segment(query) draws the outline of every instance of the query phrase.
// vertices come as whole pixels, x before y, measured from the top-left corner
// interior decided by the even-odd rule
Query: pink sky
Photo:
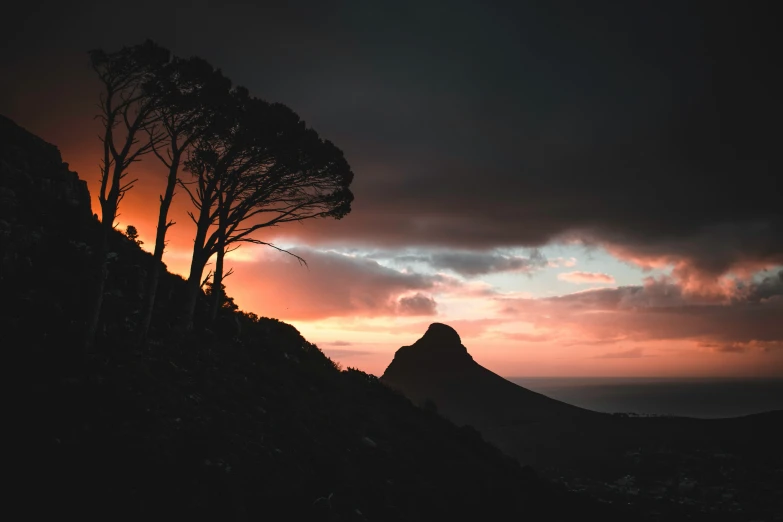
[[[498,238],[497,247],[480,242],[460,244],[460,226],[471,227],[459,212],[447,215],[423,210],[415,217],[405,216],[388,203],[364,203],[365,194],[394,178],[393,170],[367,161],[357,173],[356,204],[348,218],[281,227],[262,238],[292,249],[307,259],[310,268],[302,267],[292,258],[263,247],[246,246],[228,256],[235,273],[226,282],[229,292],[243,310],[289,322],[340,363],[380,375],[398,348],[418,340],[432,321],[455,326],[475,360],[503,376],[783,376],[783,279],[778,255],[768,255],[738,229],[714,227],[692,241],[640,243],[638,239],[608,239],[589,231],[570,229],[531,249]],[[61,148],[64,160],[88,182],[96,209],[99,148],[97,123],[91,119],[91,98],[66,92],[75,101],[56,118],[39,112],[16,121]],[[153,247],[158,198],[165,180],[158,164],[149,158],[133,167],[140,181],[121,204],[118,226],[135,225],[147,250]],[[177,224],[170,229],[164,261],[171,271],[187,276],[194,227],[187,217],[188,203],[179,193],[170,216]],[[454,237],[442,243],[427,243],[430,228],[454,232]],[[711,245],[719,245],[714,266],[704,261]],[[24,115],[31,102],[20,99],[19,113]],[[64,130],[57,119],[67,118],[71,125]],[[88,82],[81,89],[96,87]]]
[[[477,362],[504,376],[783,376],[783,280],[774,265],[746,263],[735,270],[746,282],[755,280],[756,291],[738,289],[732,274],[706,275],[692,269],[686,258],[644,255],[615,245],[587,246],[570,238],[534,250],[515,249],[466,250],[393,245],[386,249],[357,243],[328,242],[329,231],[338,230],[348,220],[358,221],[366,218],[357,211],[343,220],[318,223],[323,238],[308,246],[313,223],[277,229],[275,240],[307,259],[310,268],[300,266],[292,257],[259,246],[245,246],[227,257],[235,272],[226,282],[229,293],[243,310],[289,322],[340,364],[380,375],[400,346],[413,344],[433,321],[454,326]],[[121,229],[132,223],[139,231],[145,250],[153,248],[158,196],[163,187],[163,172],[149,159],[135,168],[141,180],[122,203],[118,224]],[[171,229],[164,261],[172,272],[187,276],[194,228],[186,215],[187,203],[180,193],[170,216],[178,223]],[[98,142],[84,135],[82,140],[65,139],[63,157],[88,183],[97,210],[96,191]],[[57,144],[59,133],[51,130],[42,135]]]

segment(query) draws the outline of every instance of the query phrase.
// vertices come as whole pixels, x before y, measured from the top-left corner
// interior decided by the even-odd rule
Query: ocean
[[[561,401],[592,410],[610,413],[634,413],[638,414],[684,416],[702,418],[723,418],[740,416],[774,410],[783,410],[783,379],[691,378],[581,378],[511,377],[507,379],[521,386]]]

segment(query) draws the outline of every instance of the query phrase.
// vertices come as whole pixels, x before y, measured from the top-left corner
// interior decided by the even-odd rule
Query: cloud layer
[[[629,262],[677,264],[681,276],[704,280],[730,271],[783,264],[783,207],[780,203],[779,122],[783,120],[772,5],[732,6],[661,4],[654,9],[599,1],[588,11],[571,1],[558,8],[528,4],[489,7],[480,3],[458,2],[446,11],[404,1],[392,12],[356,1],[329,7],[315,1],[310,9],[284,8],[271,11],[251,6],[186,11],[158,5],[155,18],[118,11],[118,6],[94,5],[73,11],[60,7],[22,9],[14,19],[20,30],[10,33],[0,60],[9,75],[30,80],[3,83],[0,110],[63,147],[66,156],[90,182],[100,150],[93,113],[98,91],[84,51],[97,45],[112,49],[150,36],[183,55],[203,55],[254,94],[290,105],[327,138],[343,148],[356,173],[354,212],[343,220],[282,227],[276,233],[315,245],[347,243],[385,247],[434,246],[489,252],[505,247],[540,246],[556,240],[579,240],[607,246]],[[527,269],[524,259],[472,259],[463,255],[459,258],[432,258],[432,263],[465,275]],[[146,199],[127,198],[122,218],[151,223],[149,201],[156,201],[158,188],[145,189],[143,178],[135,192]],[[108,31],[94,21],[121,17],[128,23]],[[56,71],[62,82],[49,83],[42,72]],[[285,53],[262,52],[285,41]],[[265,30],[257,31],[257,20],[264,20]]]
[[[429,316],[436,313],[437,304],[430,293],[458,284],[455,280],[439,275],[426,275],[412,272],[406,273],[382,266],[374,260],[332,252],[325,252],[301,247],[290,250],[308,261],[308,267],[303,267],[293,258],[277,252],[263,252],[262,257],[243,263],[232,278],[241,279],[240,283],[228,280],[233,293],[239,302],[253,303],[252,310],[261,315],[271,315],[287,319],[310,320],[349,316],[375,317],[380,316]]]
[[[574,271],[572,272],[562,273],[558,274],[558,279],[569,282],[579,284],[591,284],[600,283],[611,284],[615,282],[615,279],[610,275],[603,273],[599,273],[579,271]]]
[[[244,259],[226,285],[238,303],[256,313],[300,321],[390,319],[371,332],[388,331],[391,321],[409,321],[412,328],[444,316],[463,333],[551,351],[561,347],[589,352],[592,363],[634,362],[633,354],[651,355],[650,348],[624,343],[683,342],[705,352],[748,358],[748,354],[777,353],[783,341],[780,278],[777,272],[759,280],[756,272],[783,264],[783,213],[779,143],[783,108],[774,4],[657,3],[654,10],[638,2],[592,2],[589,10],[579,2],[502,4],[456,0],[446,9],[405,0],[388,9],[375,3],[350,0],[338,3],[308,1],[272,10],[249,4],[222,8],[155,5],[156,16],[104,2],[80,6],[20,4],[0,51],[0,64],[10,81],[0,83],[0,111],[62,148],[63,156],[96,193],[99,121],[93,119],[99,90],[85,52],[98,46],[110,50],[152,38],[183,56],[202,55],[253,94],[291,106],[324,137],[343,149],[356,175],[353,212],[340,221],[318,220],[268,230],[262,239],[309,246],[295,250],[310,261],[309,271],[283,255]],[[672,271],[669,279],[648,279],[644,284],[589,290],[558,297],[536,299],[489,286],[488,282],[575,264],[573,260],[519,254],[522,250],[561,243],[603,247],[615,257],[637,266]],[[141,179],[120,207],[122,225],[134,224],[149,247],[154,237],[158,198],[165,178],[147,159],[132,170]],[[193,230],[187,224],[187,201],[179,196],[174,202],[167,257],[169,267],[186,270]],[[560,277],[573,283],[610,285],[622,275],[597,267],[594,272],[570,271]],[[386,259],[344,255],[349,247],[390,253]],[[98,21],[119,19],[125,23],[112,27]]]
[[[513,320],[523,321],[545,331],[560,332],[560,342],[571,336],[577,343],[664,340],[688,340],[699,343],[701,347],[726,352],[739,352],[749,350],[776,350],[783,344],[783,270],[750,284],[736,284],[731,295],[719,298],[712,294],[701,295],[685,292],[681,286],[666,278],[648,278],[644,285],[590,290],[544,299],[497,298],[499,309]]]

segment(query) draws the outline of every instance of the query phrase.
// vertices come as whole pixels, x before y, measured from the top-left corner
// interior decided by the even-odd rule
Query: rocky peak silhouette
[[[521,425],[552,418],[599,417],[604,415],[576,407],[550,398],[517,385],[485,368],[475,361],[461,341],[459,334],[451,326],[433,322],[422,337],[410,346],[401,347],[381,378],[383,382],[400,391],[418,404],[433,400],[442,415],[460,425],[469,424],[479,428],[492,429],[498,426]]]
[[[404,346],[396,352],[394,359],[385,372],[383,377],[393,379],[397,376],[413,373],[428,373],[453,372],[463,370],[471,366],[474,362],[466,347],[462,345],[460,336],[452,327],[441,323],[432,323],[422,337],[410,346]]]
[[[455,329],[443,323],[432,323],[421,339],[417,343],[425,342],[436,343],[445,343],[461,345],[461,338]]]

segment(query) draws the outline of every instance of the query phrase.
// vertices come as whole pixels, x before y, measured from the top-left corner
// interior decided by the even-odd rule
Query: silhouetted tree
[[[140,246],[145,243],[138,238],[138,232],[134,225],[127,225],[125,233],[126,237],[134,243]]]
[[[99,49],[90,52],[91,65],[102,85],[98,115],[103,125],[103,132],[100,137],[103,147],[103,155],[100,167],[99,201],[101,206],[101,236],[96,254],[96,278],[90,301],[84,341],[84,350],[89,350],[95,338],[101,311],[107,270],[108,239],[114,225],[119,205],[127,191],[131,189],[136,180],[127,180],[128,168],[142,156],[152,151],[155,145],[162,137],[157,126],[159,116],[156,111],[158,101],[147,89],[151,81],[169,61],[170,51],[148,40],[143,44],[124,48],[111,54]],[[139,139],[146,132],[146,140]]]
[[[187,153],[209,130],[218,113],[227,101],[231,85],[229,80],[205,61],[199,58],[186,59],[175,57],[157,78],[152,87],[160,100],[156,110],[161,123],[162,141],[159,147],[153,147],[153,152],[167,169],[167,181],[164,194],[160,196],[160,205],[152,267],[149,272],[145,305],[138,334],[142,340],[146,338],[152,318],[160,274],[163,269],[162,262],[168,228],[176,223],[168,220],[168,213],[174,196],[180,168]],[[155,143],[155,135],[150,135],[151,142]]]
[[[217,297],[218,301],[218,308],[223,310],[232,311],[238,310],[238,305],[234,304],[234,299],[226,294],[225,289],[225,285],[222,285],[221,291],[217,293],[213,292],[213,285],[211,281],[209,281],[205,284],[206,290],[205,292],[207,296],[212,298]]]
[[[222,112],[223,117],[210,136],[201,141],[188,162],[187,168],[194,181],[180,183],[187,191],[196,210],[189,215],[197,227],[189,279],[184,321],[186,329],[191,329],[203,268],[213,255],[217,255],[213,283],[216,290],[214,300],[218,303],[223,274],[223,260],[227,251],[244,243],[267,245],[292,255],[303,262],[302,258],[252,236],[257,230],[288,222],[325,217],[342,218],[349,212],[353,196],[349,188],[354,176],[341,150],[309,128],[292,110],[281,104],[272,104],[249,96],[245,89],[237,88],[232,92],[233,104]]]

